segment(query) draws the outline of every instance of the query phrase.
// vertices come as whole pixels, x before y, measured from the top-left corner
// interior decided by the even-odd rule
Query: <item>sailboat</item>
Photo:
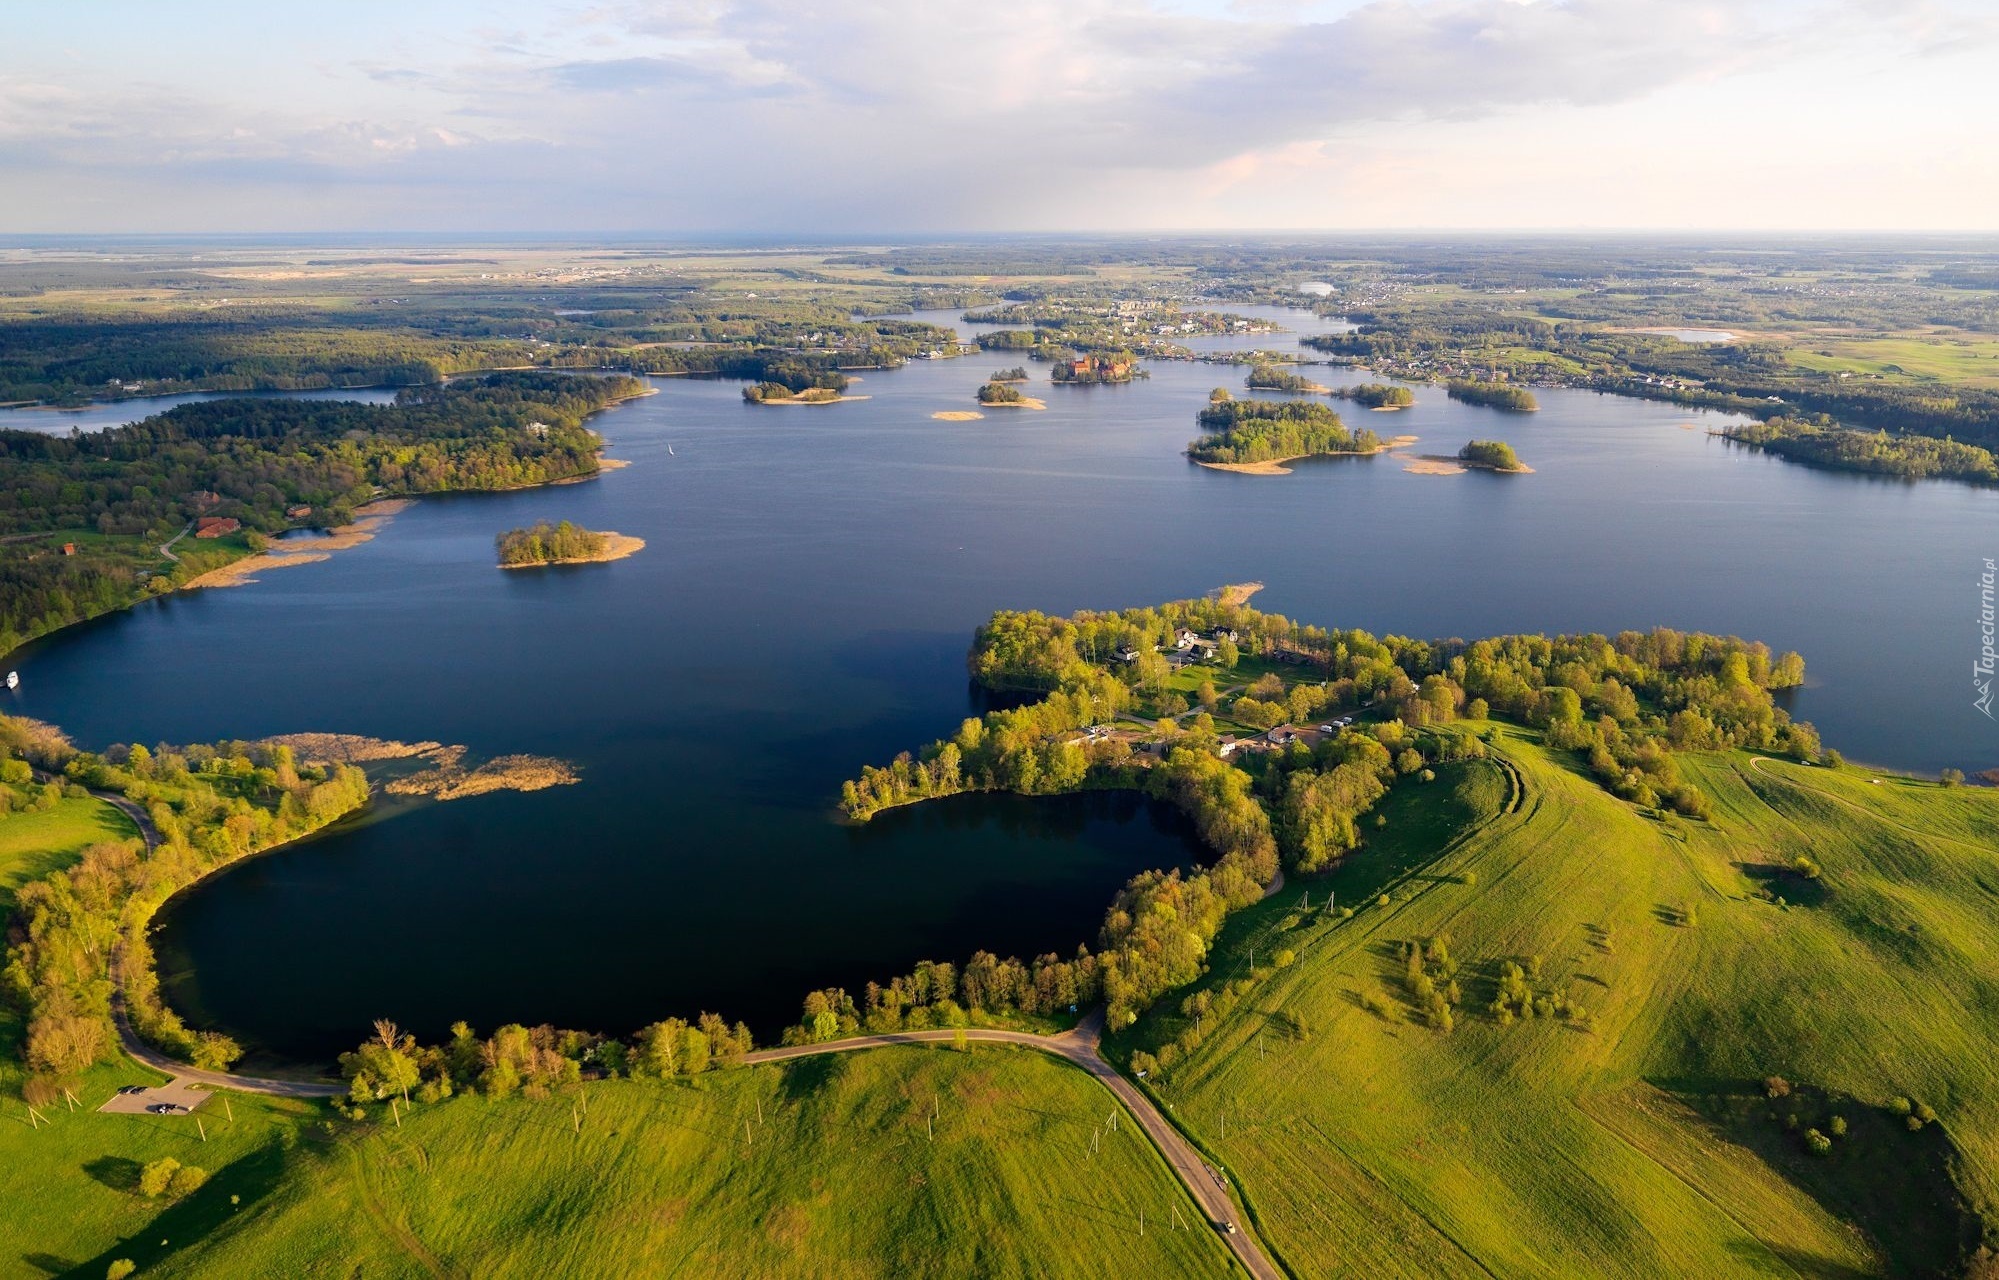
[[[675,456],[674,453],[673,446],[669,443],[668,450],[669,456]]]

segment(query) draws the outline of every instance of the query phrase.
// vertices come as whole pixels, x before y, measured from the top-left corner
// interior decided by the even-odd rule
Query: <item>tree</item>
[[[107,1268],[106,1280],[126,1280],[136,1272],[136,1263],[129,1259],[120,1258],[111,1262]]]
[[[157,1198],[167,1192],[180,1165],[179,1161],[172,1157],[162,1157],[143,1166],[138,1184],[141,1192],[148,1198]]]
[[[1952,788],[1962,785],[1965,777],[1963,771],[1955,768],[1944,768],[1940,774],[1941,785],[1947,788]]]

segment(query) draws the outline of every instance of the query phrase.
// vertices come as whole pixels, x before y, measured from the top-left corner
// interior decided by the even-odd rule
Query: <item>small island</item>
[[[1025,395],[1016,387],[1000,381],[989,381],[981,386],[976,393],[976,399],[982,406],[998,408],[1044,409],[1046,404],[1039,399]]]
[[[796,390],[781,383],[764,381],[744,388],[744,399],[749,403],[767,405],[811,405],[830,404],[863,397],[848,397],[843,394],[844,378],[841,387],[814,386]]]
[[[1142,376],[1138,369],[1136,356],[1129,352],[1086,354],[1054,360],[1051,370],[1051,381],[1076,385],[1127,383],[1135,376]]]
[[[1457,454],[1457,460],[1465,466],[1507,473],[1530,473],[1531,469],[1520,462],[1514,450],[1508,442],[1494,440],[1471,440]]]
[[[1535,412],[1540,408],[1533,394],[1525,388],[1506,383],[1468,380],[1452,380],[1447,385],[1447,394],[1452,399],[1468,404],[1490,407],[1513,412]]]
[[[1215,469],[1263,475],[1288,474],[1287,462],[1310,456],[1379,453],[1385,446],[1372,430],[1348,428],[1325,403],[1304,401],[1237,400],[1224,388],[1212,391],[1209,405],[1198,414],[1197,424],[1208,433],[1188,444],[1187,455],[1198,464]]]
[[[1030,380],[1026,367],[1017,365],[1010,369],[996,370],[989,378],[989,382],[997,383],[1024,382]]]
[[[592,531],[565,520],[557,524],[541,521],[530,527],[509,530],[495,539],[502,569],[511,569],[555,565],[607,562],[627,557],[644,548],[644,540],[610,531]]]
[[[1411,406],[1415,401],[1414,391],[1405,386],[1376,383],[1366,383],[1336,388],[1330,392],[1333,397],[1351,400],[1370,410],[1397,410]]]
[[[1328,388],[1291,371],[1269,363],[1255,364],[1246,379],[1246,386],[1252,389],[1277,391],[1301,394],[1325,394]]]

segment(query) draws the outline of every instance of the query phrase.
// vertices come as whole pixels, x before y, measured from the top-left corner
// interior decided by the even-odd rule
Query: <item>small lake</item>
[[[242,392],[198,392],[162,396],[132,397],[74,408],[27,406],[0,409],[0,429],[35,431],[46,434],[67,434],[73,430],[91,432],[134,423],[184,404],[216,399],[283,397],[287,398],[388,404],[395,399],[397,388],[328,388],[296,391]]]
[[[1999,492],[1811,471],[1707,435],[1730,419],[1655,402],[1549,390],[1530,416],[1460,405],[1430,387],[1398,414],[1339,406],[1350,421],[1421,438],[1415,452],[1450,453],[1473,436],[1509,439],[1535,475],[1417,475],[1396,457],[1307,461],[1286,477],[1242,476],[1191,466],[1181,454],[1212,386],[1241,387],[1244,368],[1163,360],[1130,386],[1034,387],[1048,411],[989,410],[981,421],[943,422],[1011,352],[866,373],[849,404],[749,407],[735,382],[656,378],[657,393],[596,420],[628,467],[585,485],[421,501],[370,543],[245,587],[169,598],[67,632],[10,658],[25,681],[0,707],[60,724],[82,743],[196,741],[311,729],[462,743],[481,756],[526,751],[576,762],[580,785],[430,805],[386,805],[375,818],[222,874],[174,906],[158,938],[171,997],[191,1014],[275,1053],[323,1060],[384,1015],[435,1036],[453,1019],[550,1021],[617,1032],[710,1008],[768,1031],[814,986],[889,978],[924,956],[961,962],[975,949],[1028,952],[1089,942],[1108,898],[1132,869],[1190,859],[1185,832],[1143,805],[982,797],[901,811],[851,829],[831,815],[842,779],[951,730],[981,706],[962,665],[971,630],[999,606],[1057,611],[1148,604],[1260,579],[1260,607],[1321,624],[1427,637],[1670,626],[1741,634],[1805,653],[1812,681],[1791,703],[1849,757],[1921,771],[1999,767],[1999,728],[1970,706],[1978,571],[1999,549]],[[645,537],[647,550],[618,563],[514,574],[494,569],[494,534],[545,517]],[[1205,339],[1202,345],[1279,348],[1329,324],[1286,310],[1290,333]],[[1320,382],[1367,380],[1320,368]]]

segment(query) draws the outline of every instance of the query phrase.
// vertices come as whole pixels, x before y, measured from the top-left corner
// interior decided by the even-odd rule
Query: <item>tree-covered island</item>
[[[1379,437],[1369,429],[1352,430],[1325,404],[1313,401],[1238,400],[1225,389],[1217,387],[1196,422],[1207,433],[1188,444],[1188,458],[1205,466],[1264,474],[1285,474],[1283,463],[1308,456],[1376,453],[1384,447]]]
[[[1539,409],[1538,401],[1527,388],[1503,382],[1460,379],[1447,382],[1447,393],[1450,398],[1468,404],[1494,408],[1512,412],[1533,412]]]
[[[1327,392],[1328,388],[1284,367],[1268,363],[1255,364],[1245,379],[1245,385],[1252,390],[1271,390],[1299,394],[1322,394]]]
[[[1521,463],[1510,443],[1494,440],[1470,440],[1457,453],[1458,460],[1466,466],[1508,473],[1524,473],[1532,470]]]
[[[1336,398],[1348,399],[1368,409],[1397,409],[1409,407],[1415,403],[1415,395],[1411,388],[1401,385],[1374,383],[1367,383],[1336,387],[1329,393]]]
[[[525,528],[517,528],[499,535],[496,541],[500,567],[511,568],[604,562],[625,558],[644,548],[644,540],[610,531],[592,531],[565,520],[558,523],[542,521]]]

